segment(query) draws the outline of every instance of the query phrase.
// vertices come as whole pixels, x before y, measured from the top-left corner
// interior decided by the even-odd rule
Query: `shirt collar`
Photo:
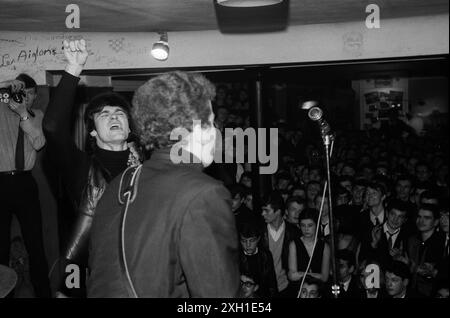
[[[283,220],[281,225],[278,230],[276,230],[269,224],[267,224],[268,229],[269,233],[275,241],[277,241],[283,232],[285,228],[285,221]]]
[[[382,224],[384,221],[384,210],[377,216],[373,215],[371,211],[369,212],[371,221],[375,224],[376,222],[376,218],[378,218],[379,222],[379,224]]]
[[[387,225],[387,223],[386,221],[383,225],[383,229],[385,234],[387,234],[387,233],[392,236],[396,235],[400,232],[400,228],[399,228],[393,232],[390,232],[390,231]]]

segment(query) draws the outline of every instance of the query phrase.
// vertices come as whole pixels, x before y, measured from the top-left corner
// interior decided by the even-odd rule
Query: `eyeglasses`
[[[247,288],[253,287],[255,284],[256,286],[256,284],[250,281],[242,281],[241,279],[240,284],[241,282],[241,286],[243,286]]]

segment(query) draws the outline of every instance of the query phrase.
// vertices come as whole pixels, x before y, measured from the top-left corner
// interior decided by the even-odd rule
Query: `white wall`
[[[448,54],[449,50],[448,30],[449,14],[442,15],[382,20],[380,29],[366,29],[363,15],[360,22],[296,26],[292,26],[283,32],[261,34],[223,35],[219,31],[179,32],[169,33],[170,57],[165,63],[157,61],[150,57],[149,52],[153,42],[157,40],[157,33],[31,33],[0,31],[0,80],[10,79],[20,72],[26,72],[35,77],[40,84],[46,83],[45,70],[60,70],[64,68],[64,56],[62,52],[62,40],[71,37],[84,37],[88,42],[88,47],[92,55],[88,60],[87,69],[109,69],[217,66],[312,62],[414,56],[440,54]]]

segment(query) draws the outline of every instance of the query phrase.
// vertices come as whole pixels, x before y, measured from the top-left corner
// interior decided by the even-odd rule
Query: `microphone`
[[[318,122],[319,126],[322,136],[330,135],[331,130],[330,126],[327,122],[323,117],[323,110],[316,106],[313,107],[308,110],[308,116],[311,120],[316,121]]]

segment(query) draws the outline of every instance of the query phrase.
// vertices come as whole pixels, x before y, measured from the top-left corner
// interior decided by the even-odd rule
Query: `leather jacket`
[[[86,250],[91,226],[96,206],[103,194],[107,184],[105,177],[106,172],[101,166],[95,158],[94,158],[89,169],[88,178],[87,183],[82,193],[80,203],[78,210],[79,214],[75,227],[67,248],[64,254],[65,259],[70,260],[77,260],[84,250]]]

